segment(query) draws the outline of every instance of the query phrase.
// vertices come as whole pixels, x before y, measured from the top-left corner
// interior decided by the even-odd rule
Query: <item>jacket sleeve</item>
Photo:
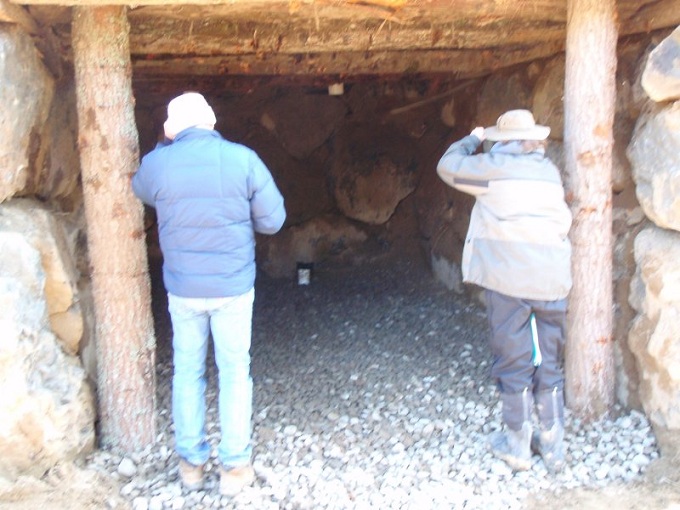
[[[489,179],[485,171],[487,155],[473,155],[481,142],[479,138],[473,135],[469,135],[449,147],[438,163],[437,172],[440,178],[448,185],[471,195],[481,195],[488,191]]]
[[[138,170],[132,178],[132,188],[135,195],[145,204],[155,207],[155,199],[154,184],[152,176],[153,173],[146,157],[144,157]]]
[[[266,166],[254,152],[250,156],[250,167],[249,190],[251,218],[255,232],[262,234],[274,234],[280,230],[286,218],[286,214],[283,197],[278,189],[270,172]]]

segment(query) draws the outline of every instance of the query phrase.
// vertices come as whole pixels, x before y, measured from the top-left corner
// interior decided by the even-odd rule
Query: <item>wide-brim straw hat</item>
[[[519,109],[509,111],[501,115],[498,119],[496,125],[485,129],[485,138],[491,141],[526,140],[545,140],[549,135],[550,131],[550,127],[536,124],[533,114],[528,110]]]
[[[167,109],[168,117],[164,125],[165,136],[170,139],[174,139],[176,135],[185,129],[195,126],[214,126],[216,122],[216,118],[213,110],[209,105],[204,97],[200,93],[192,92],[187,92],[173,99],[168,105]]]

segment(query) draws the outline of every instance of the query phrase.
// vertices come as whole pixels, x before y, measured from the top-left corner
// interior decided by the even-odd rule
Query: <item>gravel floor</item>
[[[180,488],[169,409],[171,372],[170,329],[162,293],[156,294],[158,347],[159,429],[158,443],[142,452],[124,457],[113,451],[98,451],[90,458],[90,465],[113,474],[121,481],[121,493],[135,509],[228,508],[285,509],[432,509],[518,509],[529,494],[580,487],[598,487],[637,480],[658,453],[655,440],[644,414],[619,410],[616,418],[585,425],[566,412],[568,468],[558,475],[548,475],[538,456],[529,472],[515,474],[490,454],[486,440],[491,431],[501,428],[499,398],[489,376],[486,321],[483,307],[438,285],[422,264],[390,260],[346,269],[316,268],[309,286],[257,277],[251,371],[255,383],[254,424],[254,466],[259,479],[234,499],[217,495],[217,466],[215,457],[208,463],[206,489],[189,493]],[[209,365],[208,422],[210,442],[215,447],[219,438],[216,410],[216,373],[212,360]]]

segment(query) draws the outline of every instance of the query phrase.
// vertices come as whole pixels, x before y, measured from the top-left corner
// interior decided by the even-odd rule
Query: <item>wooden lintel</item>
[[[152,17],[139,14],[130,14],[132,27],[130,41],[133,52],[152,55],[202,54],[207,55],[262,53],[294,54],[357,51],[372,51],[477,49],[542,44],[546,42],[564,40],[565,35],[564,26],[556,23],[516,21],[512,24],[498,20],[481,25],[460,25],[440,20],[387,27],[372,20],[325,20],[320,27],[285,19],[267,20],[256,24],[252,22],[236,22],[214,13],[202,20]]]
[[[176,57],[165,59],[140,59],[133,57],[133,72],[136,78],[143,76],[191,76],[252,75],[262,76],[275,75],[341,75],[449,73],[460,78],[481,76],[502,68],[551,56],[564,50],[562,40],[529,48],[514,48],[476,51],[466,50],[402,51],[321,53],[317,54],[228,55],[216,57]]]
[[[129,452],[140,451],[156,440],[156,412],[155,343],[142,205],[133,195],[129,179],[139,165],[139,149],[130,76],[129,27],[125,9],[118,7],[76,8],[73,18],[73,52],[78,125],[78,139],[94,309],[97,357],[97,390],[99,437],[102,444]]]
[[[295,2],[287,0],[87,0],[10,0],[12,3],[26,5],[94,6],[119,5],[132,7],[153,6],[225,5],[236,11],[253,9],[265,12],[273,7],[282,7],[293,16],[302,12],[327,8],[352,10],[365,12],[370,11],[386,19],[393,15],[395,20],[403,13],[410,11],[445,10],[469,13],[485,13],[491,16],[499,16],[517,18],[530,17],[537,15],[544,17],[549,13],[555,13],[564,17],[566,10],[563,0],[534,0],[525,6],[516,2],[499,2],[495,0],[307,0]]]
[[[330,19],[343,19],[347,20],[368,19],[380,20],[395,25],[426,19],[432,22],[450,21],[461,26],[467,23],[471,29],[483,29],[487,23],[499,20],[512,20],[526,23],[542,22],[566,25],[566,3],[562,0],[533,0],[529,2],[501,2],[494,0],[308,0],[301,1],[279,0],[40,0],[1,0],[0,5],[0,21],[12,21],[11,16],[3,15],[2,10],[9,11],[2,4],[48,6],[87,6],[124,5],[130,7],[130,17],[135,16],[135,12],[149,10],[157,16],[177,17],[183,19],[191,19],[193,9],[203,7],[220,16],[226,15],[258,20],[260,23],[273,16],[285,16],[294,21],[315,25]],[[617,0],[621,34],[631,34],[675,26],[680,22],[680,11],[677,0]],[[202,22],[206,18],[195,17]]]

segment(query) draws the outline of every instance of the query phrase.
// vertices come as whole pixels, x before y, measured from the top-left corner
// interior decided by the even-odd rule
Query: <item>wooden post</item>
[[[613,406],[615,394],[615,371],[613,357],[612,191],[611,187],[617,32],[616,0],[568,0],[565,93],[565,156],[567,176],[566,185],[574,216],[574,223],[570,234],[573,246],[572,262],[574,285],[570,294],[565,368],[566,376],[565,392],[568,406],[581,418],[589,420],[601,417]]]
[[[131,65],[129,49],[129,25],[125,7],[75,7],[73,12],[72,37],[74,55],[79,133],[78,137],[87,224],[88,246],[95,307],[99,414],[101,442],[106,446],[114,446],[133,451],[155,441],[155,346],[142,206],[132,193],[130,179],[138,166],[139,151],[131,83]]]

